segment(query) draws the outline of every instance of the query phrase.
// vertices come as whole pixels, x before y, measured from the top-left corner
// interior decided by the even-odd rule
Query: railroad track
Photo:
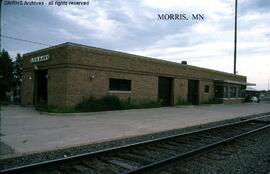
[[[185,160],[199,154],[206,152],[219,145],[233,141],[241,137],[246,136],[270,127],[270,115],[266,115],[255,118],[244,120],[238,122],[226,124],[214,127],[166,137],[156,139],[132,144],[90,153],[82,154],[54,160],[6,169],[1,170],[1,173],[28,173],[43,174],[47,173],[54,174],[94,173],[125,173],[125,174],[153,172],[153,171],[166,166],[174,162],[174,161]]]

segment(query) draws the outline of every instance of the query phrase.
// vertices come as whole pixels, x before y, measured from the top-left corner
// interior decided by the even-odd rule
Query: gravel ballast
[[[213,151],[206,153],[183,162],[176,163],[173,165],[157,173],[169,174],[174,173],[183,173],[187,174],[200,173],[204,173],[233,174],[270,174],[270,127],[268,129],[261,131],[247,137],[243,137],[240,139],[224,145],[218,147]]]

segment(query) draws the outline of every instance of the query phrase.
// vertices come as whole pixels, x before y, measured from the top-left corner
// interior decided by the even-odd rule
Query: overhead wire
[[[28,40],[15,37],[3,35],[0,35],[0,37],[4,38],[9,39],[20,41],[29,43],[41,45],[46,46],[54,46],[52,45],[51,45],[39,42]]]

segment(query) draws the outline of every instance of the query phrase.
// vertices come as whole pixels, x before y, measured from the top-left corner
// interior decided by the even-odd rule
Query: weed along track
[[[113,148],[64,158],[37,163],[29,165],[6,169],[2,170],[1,173],[33,173],[37,174],[50,173],[60,174],[89,173],[126,173],[124,174],[133,173],[150,173],[161,168],[165,168],[176,161],[187,160],[193,160],[192,157],[214,150],[218,145],[229,143],[238,139],[252,134],[257,133],[270,127],[269,122],[270,118],[269,114],[255,118],[237,122],[191,132],[156,139]],[[219,155],[212,158],[222,158],[223,155]]]

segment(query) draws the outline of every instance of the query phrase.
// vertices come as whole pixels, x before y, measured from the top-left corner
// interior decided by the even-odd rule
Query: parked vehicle
[[[250,99],[251,102],[255,103],[259,103],[259,101],[258,97],[254,96],[253,95]]]

